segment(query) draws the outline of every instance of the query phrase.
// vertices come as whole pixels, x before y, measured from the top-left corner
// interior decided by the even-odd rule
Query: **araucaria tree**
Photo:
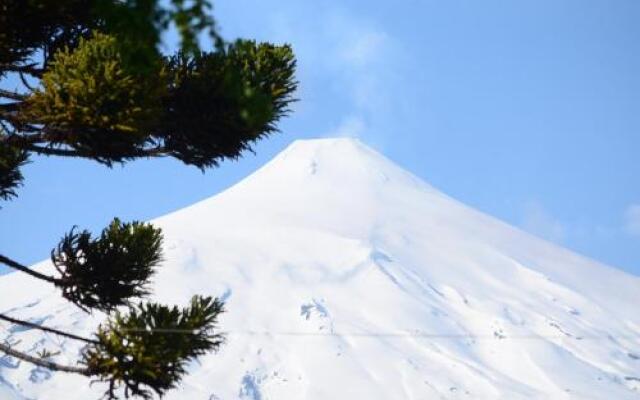
[[[148,157],[173,157],[203,170],[215,166],[226,158],[237,158],[256,141],[276,131],[276,122],[287,113],[296,85],[294,76],[295,60],[290,47],[244,40],[226,42],[217,35],[208,0],[0,0],[0,200],[13,199],[23,180],[21,169],[33,154],[90,159],[107,166]],[[105,396],[112,399],[120,395],[148,398],[174,388],[184,374],[187,361],[218,348],[225,338],[218,332],[217,317],[224,310],[221,300],[197,295],[183,308],[158,304],[144,299],[151,293],[150,279],[162,261],[162,232],[149,224],[136,222],[126,223],[116,219],[97,236],[73,228],[51,252],[52,271],[33,270],[4,254],[0,254],[0,263],[56,286],[63,297],[86,312],[103,311],[106,319],[89,338],[0,314],[0,320],[41,330],[85,342],[78,365],[58,365],[46,354],[30,354],[9,343],[0,343],[0,352],[51,369],[80,374],[109,384]],[[160,35],[168,29],[177,31],[181,39],[180,50],[172,56],[159,53]],[[197,37],[208,34],[212,45],[208,51],[202,50]]]

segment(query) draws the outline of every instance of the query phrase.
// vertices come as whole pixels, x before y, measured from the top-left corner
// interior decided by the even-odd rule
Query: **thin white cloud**
[[[339,106],[330,118],[337,118],[338,126],[325,132],[324,136],[365,137],[368,143],[377,143],[379,147],[384,147],[387,126],[391,124],[389,120],[394,115],[393,108],[394,72],[399,56],[398,46],[379,24],[344,7],[316,5],[310,8],[293,7],[270,16],[272,34],[276,41],[291,41],[297,55],[299,64],[300,96],[304,101],[296,107],[307,107],[302,111],[321,113],[325,110],[316,110],[316,98],[320,92],[306,86],[305,82],[313,82],[313,77],[305,74],[321,74],[327,78],[322,89],[323,96],[334,96]]]
[[[329,132],[324,136],[329,137],[347,137],[356,138],[360,137],[366,130],[366,125],[362,118],[356,115],[352,115],[347,117],[334,129]]]
[[[389,81],[387,63],[394,59],[392,41],[389,35],[379,28],[364,20],[360,20],[355,16],[347,16],[340,14],[335,14],[329,19],[328,28],[328,37],[331,43],[330,50],[329,67],[338,75],[341,86],[347,90],[353,102],[353,108],[365,116],[382,112],[386,107],[389,96],[387,85]]]
[[[555,218],[537,201],[532,201],[525,204],[522,220],[520,226],[526,231],[549,241],[557,243],[562,243],[566,238],[566,228],[559,220]]]
[[[348,68],[356,70],[364,70],[369,69],[384,60],[385,53],[389,47],[390,38],[385,32],[367,24],[353,19],[349,21],[343,16],[334,16],[330,23],[330,39],[333,43],[333,51],[336,57],[332,60],[336,60],[341,68]]]
[[[342,58],[347,62],[356,67],[364,67],[373,61],[373,62],[380,56],[381,50],[385,47],[388,37],[384,32],[370,31],[364,31],[366,32],[361,32],[348,43],[343,49]]]
[[[626,209],[625,216],[625,228],[628,234],[636,236],[640,236],[640,204],[632,204]]]

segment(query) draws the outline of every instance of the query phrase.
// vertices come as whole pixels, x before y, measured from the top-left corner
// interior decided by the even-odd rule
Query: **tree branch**
[[[2,139],[2,137],[13,134],[15,133],[15,129],[10,129],[4,121],[0,117],[0,127],[2,131],[1,133],[0,131],[0,142]]]
[[[34,63],[31,64],[20,66],[12,64],[0,64],[0,70],[11,72],[26,73],[40,79],[44,71],[44,70],[40,68],[34,68],[38,64]]]
[[[26,78],[24,72],[19,72],[19,76],[21,81],[26,88],[32,92],[36,91],[35,90],[30,84]]]
[[[39,146],[35,144],[29,144],[21,146],[26,150],[42,155],[72,157],[77,157],[93,159],[99,158],[101,157],[97,154],[70,149],[55,148],[49,147]],[[155,148],[142,149],[138,151],[134,151],[127,153],[120,154],[119,156],[123,158],[130,158],[145,157],[149,158],[164,157],[171,155],[165,147],[153,147]],[[23,141],[29,143],[29,137],[25,137]]]
[[[32,144],[23,146],[23,148],[30,151],[40,155],[54,156],[75,157],[83,157],[83,153],[74,150],[66,149],[62,149],[49,147],[45,147]]]
[[[17,319],[7,316],[3,314],[0,314],[0,319],[17,325],[25,326],[31,328],[36,329],[72,339],[82,341],[86,343],[95,344],[99,344],[99,342],[95,340],[90,339],[79,336],[55,329],[47,327],[37,324],[30,322]]]
[[[50,131],[45,127],[40,128],[29,125],[22,124],[20,128],[23,132],[25,127],[36,133],[23,135],[11,135],[4,138],[8,143],[23,149],[40,155],[51,156],[73,157],[91,159],[110,165],[114,161],[93,152],[77,150],[68,147],[62,148],[45,144],[55,142],[54,136],[59,133]],[[171,151],[161,145],[133,150],[127,153],[118,154],[118,158],[123,160],[137,158],[154,158],[167,157],[172,155]],[[4,105],[0,104],[0,117],[4,118],[11,122],[10,116],[1,114]]]
[[[15,146],[22,147],[32,144],[46,141],[45,135],[42,131],[42,129],[34,126],[28,126],[31,131],[39,133],[25,134],[17,134],[5,137],[4,139],[0,138],[0,140],[4,140],[8,143]]]
[[[61,281],[53,277],[40,273],[29,268],[23,265],[0,254],[0,263],[4,264],[12,268],[28,274],[38,279],[57,285],[61,284]]]
[[[0,119],[7,123],[11,124],[15,128],[12,134],[3,138],[0,138],[0,141],[5,141],[8,143],[17,139],[21,142],[25,142],[25,136],[18,134],[18,132],[40,132],[41,128],[34,126],[19,120],[16,116],[11,114],[11,111],[7,112],[3,110],[4,106],[13,106],[18,104],[16,102],[11,104],[0,104]],[[19,109],[15,107],[15,112]]]
[[[92,376],[91,372],[88,368],[67,366],[58,364],[41,358],[35,357],[25,353],[13,349],[7,344],[0,343],[0,351],[22,360],[48,369],[56,371],[66,372],[80,374],[86,376]]]
[[[3,89],[0,89],[0,96],[14,100],[23,101],[27,99],[27,96],[19,93]]]

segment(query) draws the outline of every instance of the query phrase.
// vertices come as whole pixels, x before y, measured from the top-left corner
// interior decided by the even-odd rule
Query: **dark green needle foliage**
[[[27,153],[24,151],[11,146],[6,145],[0,142],[0,200],[7,200],[16,196],[16,188],[21,185],[23,178],[19,168],[27,162]]]
[[[121,223],[117,218],[101,233],[100,237],[94,239],[87,230],[78,232],[74,229],[63,238],[57,248],[52,252],[51,259],[60,276],[56,282],[62,289],[62,293],[65,298],[85,310],[94,310],[110,311],[119,306],[128,305],[130,299],[150,295],[149,280],[162,259],[161,255],[162,237],[161,231],[151,225],[137,222]]]
[[[80,38],[78,46],[72,51],[67,48],[56,53],[42,79],[42,89],[34,92],[27,101],[25,110],[21,117],[27,121],[47,126],[50,145],[57,146],[65,145],[84,155],[106,163],[120,161],[128,155],[134,154],[150,141],[149,132],[153,121],[157,116],[166,85],[159,62],[155,74],[140,74],[123,59],[116,37],[94,32],[89,39]]]
[[[20,91],[0,90],[0,121],[5,131],[2,141],[33,153],[84,158],[110,165],[143,157],[170,156],[203,169],[217,165],[224,158],[237,158],[256,141],[277,131],[276,123],[288,112],[297,83],[294,77],[296,63],[290,46],[241,40],[226,44],[216,33],[213,19],[205,13],[211,5],[205,0],[173,0],[161,6],[157,0],[62,0],[59,5],[53,0],[10,0],[0,10],[0,21],[11,21],[0,29],[0,51],[7,62],[0,62],[0,75],[19,74],[26,86]],[[163,55],[157,49],[161,30],[174,25],[182,35],[182,48],[174,55]],[[208,51],[197,47],[197,33],[207,30],[215,46]],[[36,27],[23,31],[15,21],[29,21]]]
[[[215,331],[218,315],[223,312],[223,305],[219,300],[208,297],[195,296],[188,307],[181,309],[154,303],[147,303],[131,308],[127,314],[117,313],[97,330],[98,343],[87,347],[83,353],[83,363],[101,380],[109,382],[109,388],[105,397],[115,398],[116,390],[123,387],[126,395],[134,395],[149,399],[152,391],[161,396],[168,390],[173,388],[184,374],[188,361],[218,348],[223,343],[224,337]]]
[[[294,76],[296,63],[291,46],[240,39],[228,43],[218,35],[209,0],[0,0],[0,201],[14,200],[23,181],[21,169],[33,154],[78,158],[107,165],[154,157],[171,157],[205,171],[226,159],[236,159],[252,149],[254,143],[277,132],[280,119],[288,114],[297,84]],[[105,312],[107,320],[90,339],[49,327],[38,328],[86,343],[79,366],[65,366],[1,344],[0,351],[46,368],[85,375],[108,384],[107,398],[137,396],[147,399],[164,393],[179,384],[188,361],[218,348],[224,341],[215,324],[224,304],[215,298],[196,296],[186,309],[143,301],[152,291],[151,279],[162,262],[162,232],[151,225],[138,222],[125,223],[116,219],[96,237],[86,230],[72,229],[50,253],[54,271],[33,270],[0,253],[0,263],[57,286],[64,298],[87,312]],[[172,27],[180,34],[180,46],[174,55],[160,53],[161,33]],[[34,328],[35,324],[0,314],[0,319]],[[197,38],[207,35],[212,46],[202,49]]]
[[[15,67],[24,63],[37,51],[45,51],[51,54],[66,44],[72,43],[90,28],[96,26],[97,19],[91,17],[91,1],[85,0],[1,0],[0,5],[0,63],[5,68]]]
[[[198,33],[207,32],[216,42],[221,40],[215,30],[215,24],[211,14],[211,3],[206,0],[172,0],[161,2],[154,0],[1,0],[0,5],[0,63],[7,67],[30,63],[33,54],[40,51],[44,52],[45,59],[67,46],[74,48],[81,37],[86,37],[94,30],[116,35],[123,44],[122,49],[126,57],[140,69],[145,69],[147,63],[158,56],[157,47],[160,43],[161,33],[172,25],[176,27],[181,37],[181,48],[188,52],[195,52],[199,50],[197,39]]]
[[[275,122],[287,113],[296,86],[293,77],[295,62],[290,46],[279,46],[240,40],[212,53],[202,53],[191,56],[180,54],[168,59],[167,66],[170,76],[169,92],[165,99],[165,112],[157,134],[176,158],[202,168],[214,166],[224,158],[233,158],[250,147],[250,143],[277,130]],[[216,136],[215,142],[209,139]]]

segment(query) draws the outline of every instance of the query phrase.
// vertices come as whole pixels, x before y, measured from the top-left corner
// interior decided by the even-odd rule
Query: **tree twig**
[[[1,133],[0,134],[0,142],[2,139],[2,137],[7,137],[5,136],[11,135],[15,133],[15,131],[14,129],[10,129],[5,122],[0,117],[0,128],[1,128],[3,132]]]
[[[39,146],[35,144],[30,144],[22,146],[25,149],[41,155],[88,158],[92,159],[101,158],[98,154],[70,149],[55,148],[49,147]],[[153,148],[144,149],[121,154],[118,156],[124,158],[145,157],[150,158],[165,157],[170,155],[169,151],[163,147],[157,147]]]
[[[0,343],[0,351],[22,360],[48,369],[56,371],[66,372],[80,374],[86,376],[91,376],[92,374],[88,368],[82,367],[67,366],[59,364],[18,351],[6,344]]]
[[[4,264],[12,268],[28,274],[38,279],[58,285],[62,283],[60,280],[33,270],[23,265],[0,254],[0,263]]]
[[[22,66],[11,64],[0,64],[0,70],[11,72],[26,73],[35,77],[40,78],[44,70],[40,68],[34,68],[38,64],[34,63],[33,64],[23,65]]]
[[[26,73],[22,72],[19,72],[19,76],[24,86],[32,92],[36,91],[35,90],[29,83],[25,76],[23,75]]]
[[[0,319],[14,324],[24,326],[35,329],[65,337],[76,340],[82,341],[86,343],[95,344],[99,344],[98,341],[86,338],[72,334],[52,328],[26,321],[10,317],[0,313]]]
[[[19,93],[3,89],[0,89],[0,95],[1,97],[10,98],[8,99],[23,101],[27,99],[27,96]]]

